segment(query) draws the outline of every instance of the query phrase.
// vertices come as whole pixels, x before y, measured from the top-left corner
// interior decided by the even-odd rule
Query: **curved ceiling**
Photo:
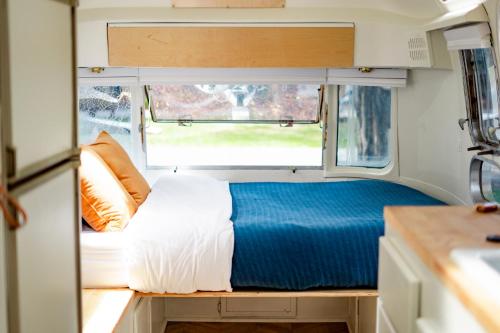
[[[391,12],[406,16],[418,18],[431,18],[436,17],[446,12],[446,8],[441,4],[440,0],[287,0],[287,7],[307,7],[311,8],[318,7],[360,8],[367,9],[374,9]],[[170,0],[80,0],[80,9],[90,8],[129,7],[170,7]],[[449,0],[449,2],[458,1],[462,2],[470,0]]]

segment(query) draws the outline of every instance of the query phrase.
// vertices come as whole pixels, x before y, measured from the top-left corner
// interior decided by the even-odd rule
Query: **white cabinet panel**
[[[296,298],[222,298],[221,315],[223,317],[237,317],[242,318],[249,317],[254,318],[258,317],[273,318],[291,318],[295,317],[297,313]]]
[[[377,327],[376,332],[379,333],[397,333],[389,319],[386,312],[385,311],[381,301],[379,299],[377,306]]]
[[[78,331],[79,323],[78,307],[79,299],[79,290],[77,272],[77,233],[78,222],[76,216],[75,194],[76,178],[74,169],[70,169],[24,193],[18,196],[20,203],[27,211],[29,220],[28,224],[16,231],[17,253],[17,277],[19,293],[19,319],[21,332],[34,332],[69,333]]]
[[[152,325],[151,298],[144,297],[140,299],[140,300],[134,311],[134,333],[152,333]]]
[[[384,237],[380,239],[379,274],[379,295],[384,306],[385,311],[389,319],[393,324],[397,332],[405,332],[410,333],[414,331],[415,322],[418,316],[419,296],[419,291],[420,283],[418,279],[406,263],[395,247],[388,238]]]
[[[33,164],[72,148],[73,118],[73,60],[71,7],[62,1],[46,0],[8,0],[9,30],[10,84],[12,146],[16,149],[17,170],[21,170]]]

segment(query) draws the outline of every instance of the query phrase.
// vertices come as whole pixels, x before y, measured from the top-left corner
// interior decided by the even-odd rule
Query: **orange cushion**
[[[95,142],[87,147],[93,150],[103,159],[138,205],[141,205],[147,197],[151,189],[147,182],[137,169],[125,151],[118,142],[113,139],[106,131],[102,131],[98,136]]]
[[[123,229],[128,223],[138,208],[137,204],[101,157],[87,147],[82,147],[80,173],[80,184],[82,212],[82,216],[91,227],[97,231],[118,231]]]

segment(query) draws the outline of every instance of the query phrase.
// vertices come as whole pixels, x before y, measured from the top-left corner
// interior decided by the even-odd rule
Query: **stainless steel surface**
[[[489,201],[484,192],[483,183],[483,167],[486,163],[491,166],[500,170],[500,164],[494,159],[495,155],[490,158],[484,156],[477,155],[472,158],[470,165],[469,178],[470,193],[474,203],[483,203]]]

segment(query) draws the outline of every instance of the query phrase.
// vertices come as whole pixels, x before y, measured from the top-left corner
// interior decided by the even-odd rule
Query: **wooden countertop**
[[[82,289],[83,333],[109,333],[113,332],[135,297],[135,291],[128,289]]]
[[[493,248],[500,249],[500,245],[487,242],[485,239],[488,234],[500,234],[500,213],[478,214],[473,207],[387,207],[384,213],[386,222],[395,230],[401,234],[409,246],[420,258],[423,263],[440,278],[443,283],[447,286],[486,329],[492,332],[500,332],[500,299],[494,299],[486,289],[467,276],[454,262],[449,255],[454,248]]]

